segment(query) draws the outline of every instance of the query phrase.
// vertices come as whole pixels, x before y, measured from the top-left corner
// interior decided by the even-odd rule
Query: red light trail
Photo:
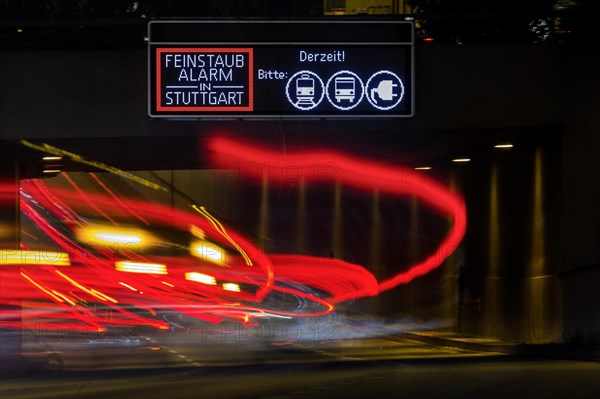
[[[233,320],[252,325],[252,319],[271,315],[283,317],[318,316],[332,312],[336,303],[367,296],[373,296],[419,277],[440,266],[462,240],[466,227],[466,212],[463,199],[447,187],[413,170],[329,151],[314,151],[281,154],[258,145],[222,137],[214,137],[207,141],[214,165],[230,167],[245,165],[258,172],[256,178],[268,177],[274,184],[286,183],[301,176],[307,181],[337,182],[363,190],[377,190],[397,197],[414,196],[453,221],[449,231],[431,254],[381,283],[363,266],[336,259],[286,254],[268,255],[232,228],[223,224],[202,207],[193,206],[196,214],[144,201],[120,198],[93,173],[90,178],[105,194],[86,192],[69,176],[64,175],[70,189],[48,186],[38,179],[21,182],[21,211],[36,227],[37,231],[25,232],[24,236],[37,240],[36,235],[43,234],[68,255],[69,263],[60,266],[49,261],[38,264],[0,264],[0,326],[26,328],[36,323],[46,323],[60,329],[103,331],[109,326],[147,325],[162,330],[170,329],[169,323],[158,318],[162,310],[174,311],[211,323]],[[139,247],[125,245],[116,250],[107,244],[83,242],[78,232],[94,227],[102,233],[101,237],[133,237],[139,241]],[[199,241],[207,243],[200,253],[185,252],[181,255],[156,255],[146,248],[168,247],[185,248]],[[293,298],[303,305],[302,311],[266,306],[278,297]],[[164,227],[189,235],[189,242],[172,243],[168,234],[161,238]],[[202,259],[212,242],[219,251],[227,248],[228,253],[214,253],[212,259]],[[5,256],[19,257],[18,249]],[[102,231],[104,222],[113,230]],[[136,235],[139,230],[148,234]]]
[[[453,224],[449,232],[434,252],[421,262],[410,266],[405,272],[398,273],[394,277],[379,283],[379,292],[391,289],[401,284],[406,284],[415,278],[426,274],[437,267],[458,247],[466,231],[466,209],[463,199],[447,187],[431,179],[424,179],[423,175],[411,169],[394,166],[333,152],[319,151],[292,153],[282,153],[265,149],[260,146],[221,136],[210,138],[207,145],[213,154],[212,162],[221,167],[239,168],[242,164],[262,171],[262,175],[276,182],[288,182],[301,176],[307,180],[336,181],[364,190],[378,190],[398,197],[413,195],[438,211],[452,218]],[[336,302],[352,298],[354,293],[348,293],[335,297]],[[319,173],[319,165],[327,165],[328,173]],[[289,170],[294,170],[294,174],[291,178]],[[370,292],[366,287],[362,292]]]

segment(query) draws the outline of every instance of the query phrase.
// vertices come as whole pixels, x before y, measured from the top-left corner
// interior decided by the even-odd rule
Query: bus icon
[[[347,100],[350,102],[354,101],[356,92],[355,87],[355,79],[352,77],[336,77],[334,81],[335,98],[338,103],[343,100]]]
[[[364,85],[360,77],[354,72],[347,70],[342,70],[334,73],[327,81],[325,93],[330,104],[335,108],[342,111],[348,111],[355,108],[362,100],[365,94],[365,90]]]
[[[313,78],[308,74],[301,74],[299,78],[296,81],[296,95],[297,101],[296,105],[315,105],[314,98],[315,100],[315,82]]]

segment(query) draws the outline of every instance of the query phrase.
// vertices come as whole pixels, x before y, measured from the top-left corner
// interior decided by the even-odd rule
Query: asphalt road
[[[3,376],[0,382],[0,399],[48,398],[343,398],[397,397],[410,398],[584,398],[600,399],[600,364],[596,362],[528,359],[435,346],[393,337],[376,337],[325,341],[311,340],[303,342],[242,342],[233,340],[214,342],[198,340],[198,334],[164,334],[101,342],[55,342],[45,348],[54,352],[53,359],[47,365],[54,369],[17,376]]]

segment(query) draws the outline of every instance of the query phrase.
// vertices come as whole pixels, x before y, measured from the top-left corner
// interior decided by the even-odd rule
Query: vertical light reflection
[[[267,244],[267,239],[269,231],[269,190],[268,177],[265,173],[262,177],[261,194],[259,217],[259,224],[258,233],[261,246],[264,250],[267,250],[266,246]]]
[[[370,269],[375,277],[379,281],[383,280],[383,271],[382,258],[381,229],[380,200],[380,193],[378,189],[373,189],[371,209],[372,209],[371,221],[370,248]],[[381,305],[379,298],[371,305],[376,307],[371,311],[379,312]]]
[[[544,221],[543,196],[543,170],[541,149],[539,148],[535,152],[534,182],[532,222],[531,253],[529,276],[534,277],[545,275],[545,249],[544,230],[545,226]]]
[[[412,196],[410,201],[409,218],[409,224],[410,228],[409,233],[409,261],[411,265],[418,261],[419,253],[419,209],[417,197]],[[418,312],[420,300],[422,296],[420,279],[415,279],[409,283],[411,312]]]
[[[341,199],[341,190],[342,192],[341,183],[337,180],[335,184],[334,199],[333,226],[332,237],[332,245],[333,257],[338,258],[342,258],[343,256],[342,218]]]
[[[491,277],[499,277],[499,266],[500,264],[499,259],[500,251],[499,234],[500,236],[499,228],[498,179],[498,171],[497,165],[494,161],[491,168],[490,185],[489,233],[488,276]]]
[[[301,178],[299,183],[298,190],[297,212],[296,217],[296,238],[297,248],[301,251],[305,250],[307,246],[306,225],[306,182],[304,178]]]
[[[378,189],[373,190],[372,203],[371,230],[370,260],[371,266],[376,272],[376,277],[380,277],[378,275],[381,268],[381,231],[380,208],[380,194]]]
[[[552,282],[550,276],[546,276],[545,241],[544,228],[545,230],[543,199],[543,160],[541,148],[537,148],[535,153],[532,216],[530,256],[526,282],[527,324],[527,337],[529,342],[546,342],[548,337],[548,313],[549,289]]]
[[[484,319],[485,323],[484,331],[487,336],[498,337],[501,335],[501,325],[502,303],[501,292],[502,280],[500,277],[500,244],[499,209],[498,166],[496,162],[491,164],[490,176],[490,190],[488,232],[488,267],[485,288]]]
[[[442,308],[443,318],[450,323],[446,323],[456,330],[459,324],[458,321],[458,284],[459,262],[459,251],[456,251],[447,258],[444,270],[444,282],[442,290]],[[449,178],[449,186],[452,192],[457,192],[457,188],[458,184],[456,175],[454,171],[452,171]],[[452,220],[448,219],[448,223],[451,224]]]
[[[409,226],[410,224],[409,249],[410,263],[413,264],[418,260],[419,254],[419,236],[419,218],[418,211],[419,213],[418,201],[416,197],[412,195],[410,202],[410,219]]]

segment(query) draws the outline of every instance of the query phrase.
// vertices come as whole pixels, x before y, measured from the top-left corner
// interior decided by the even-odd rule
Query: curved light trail
[[[220,167],[238,167],[245,164],[259,179],[269,178],[275,185],[301,178],[305,180],[337,182],[363,190],[377,190],[397,197],[414,196],[453,221],[452,225],[435,250],[423,260],[406,268],[389,279],[380,282],[363,266],[336,259],[286,254],[268,255],[231,227],[226,226],[204,208],[194,205],[192,213],[144,201],[119,197],[94,175],[90,178],[108,195],[83,191],[71,177],[65,176],[71,189],[48,186],[40,180],[23,181],[21,185],[21,210],[37,229],[24,234],[29,238],[42,234],[69,257],[70,267],[59,270],[60,264],[23,262],[0,265],[0,326],[26,328],[37,323],[51,325],[55,328],[102,332],[111,327],[151,326],[160,330],[170,329],[169,322],[160,319],[160,312],[166,309],[211,323],[234,320],[247,325],[262,317],[310,317],[326,315],[334,310],[336,303],[367,296],[373,296],[419,277],[440,266],[462,240],[466,227],[466,213],[463,199],[447,187],[409,169],[333,152],[317,151],[281,154],[258,145],[225,137],[213,137],[207,142],[214,164]],[[220,252],[219,262],[209,261],[180,248],[192,247],[200,239],[206,245],[213,244]],[[142,246],[114,239],[133,230],[145,231],[152,239]],[[81,231],[113,237],[107,242],[82,240]],[[178,255],[156,255],[152,248],[172,248],[179,249]],[[179,237],[189,236],[189,241],[178,242],[164,233],[166,226]],[[286,309],[281,298],[294,298]]]

